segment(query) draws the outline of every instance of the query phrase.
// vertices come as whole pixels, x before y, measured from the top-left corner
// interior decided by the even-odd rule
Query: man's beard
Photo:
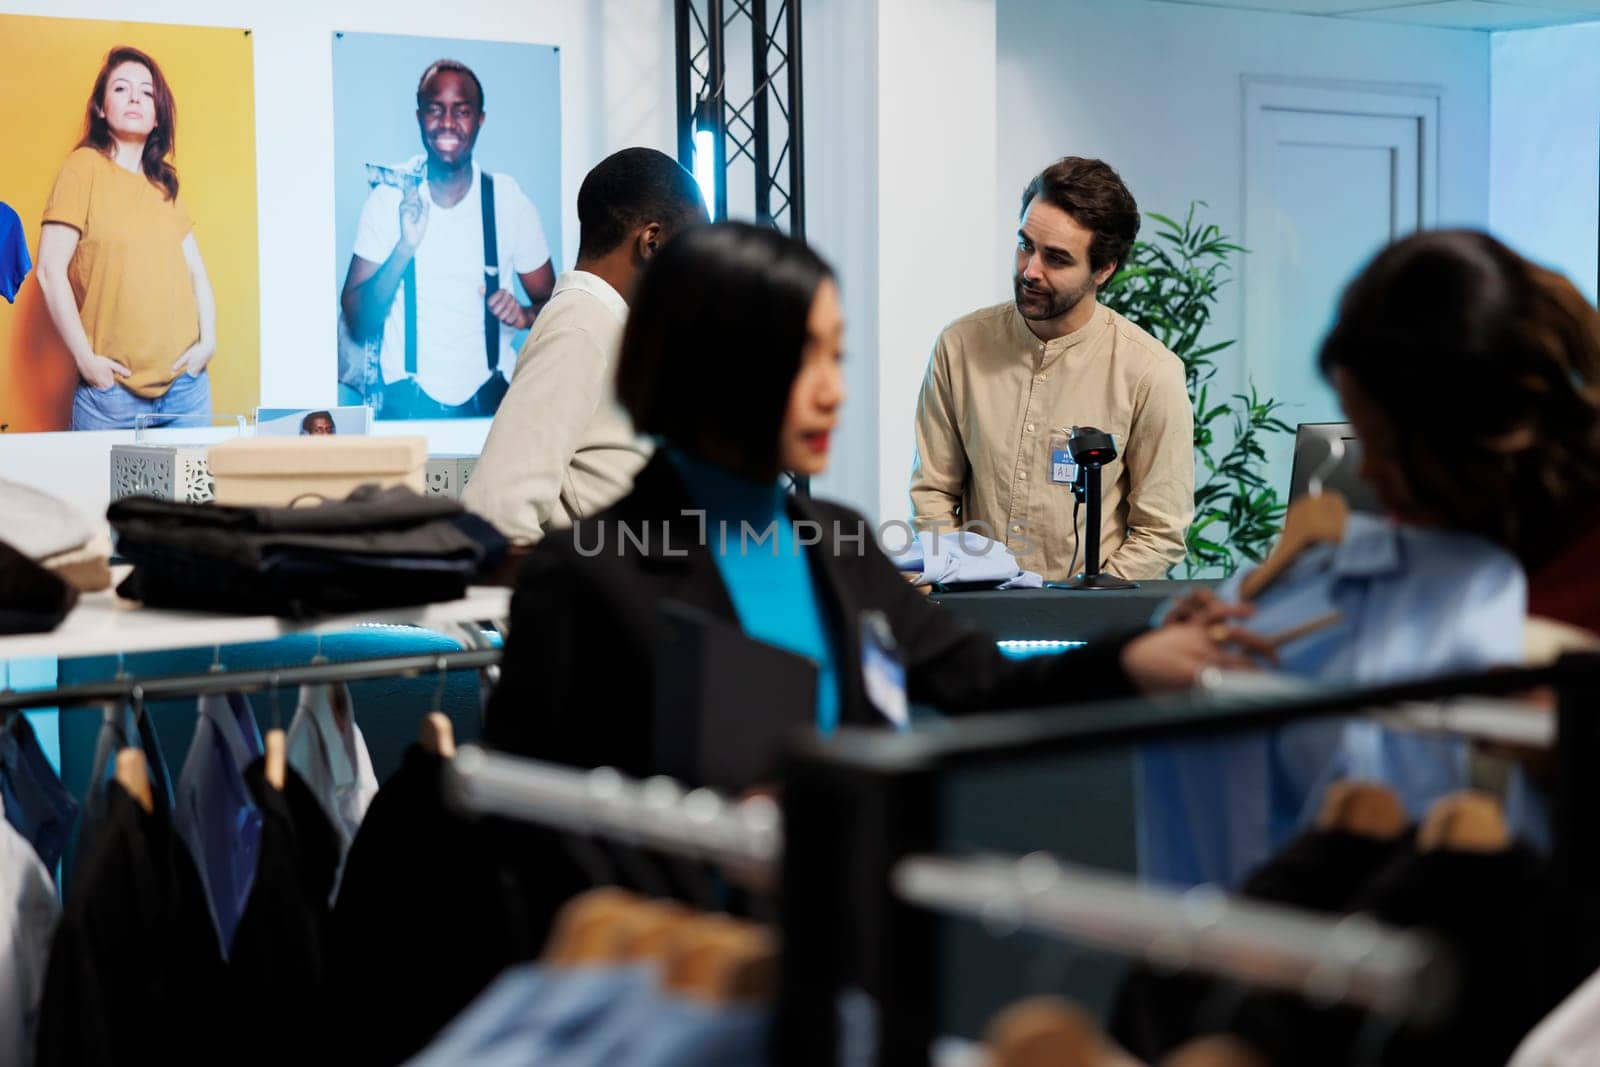
[[[1014,275],[1014,296],[1017,309],[1024,319],[1032,321],[1051,321],[1067,315],[1086,297],[1091,296],[1095,290],[1092,278],[1088,280],[1080,287],[1065,294],[1056,294],[1039,291],[1029,295],[1046,297],[1046,304],[1043,310],[1030,310],[1024,306],[1023,300],[1024,290],[1022,278]]]

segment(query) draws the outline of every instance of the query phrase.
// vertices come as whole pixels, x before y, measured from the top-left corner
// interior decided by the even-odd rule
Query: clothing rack
[[[0,711],[47,707],[75,707],[119,701],[152,700],[236,692],[253,693],[300,686],[393,677],[420,677],[460,670],[491,670],[501,663],[501,650],[492,648],[384,657],[240,671],[215,669],[205,672],[143,678],[119,677],[107,681],[35,690],[0,690]]]
[[[1045,853],[1015,858],[954,859],[940,856],[913,856],[899,862],[894,871],[894,889],[904,900],[932,910],[1066,937],[1164,966],[1221,972],[1251,984],[1301,994],[1320,1001],[1344,1003],[1400,1019],[1423,1020],[1436,1017],[1448,1003],[1454,972],[1438,945],[1427,938],[1359,916],[1330,919],[1293,908],[1233,897],[1210,886],[1181,891],[1143,885],[1134,879],[1058,862]]]
[[[878,1005],[881,1063],[924,1064],[939,1025],[936,1011],[941,985],[938,927],[933,912],[901,897],[903,861],[938,856],[943,818],[940,789],[956,770],[998,769],[1036,757],[1089,754],[1146,742],[1256,731],[1314,719],[1404,714],[1431,728],[1461,727],[1468,735],[1493,736],[1518,729],[1509,707],[1459,699],[1512,696],[1543,689],[1555,692],[1551,803],[1554,868],[1564,890],[1573,899],[1600,897],[1600,731],[1594,703],[1600,695],[1600,654],[1569,654],[1552,666],[1464,673],[1400,685],[1249,697],[1157,698],[964,718],[943,729],[896,734],[843,729],[833,739],[804,742],[791,751],[784,776],[783,973],[778,1023],[780,1063],[816,1067],[837,1062],[837,996],[849,987],[863,987]],[[1442,972],[1419,973],[1412,1006],[1429,1005]],[[1457,712],[1416,713],[1414,704],[1456,701]],[[1546,725],[1520,731],[1524,738],[1551,729]]]
[[[498,754],[472,744],[462,746],[445,770],[444,789],[448,801],[467,813],[506,816],[577,834],[601,836],[699,861],[750,868],[775,868],[782,850],[782,820],[775,801],[761,795],[733,802],[706,788],[687,790],[672,778],[631,779],[610,768],[583,771],[555,764]]]

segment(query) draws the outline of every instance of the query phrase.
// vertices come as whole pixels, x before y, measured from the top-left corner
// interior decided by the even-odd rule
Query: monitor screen
[[[1323,488],[1337,491],[1344,495],[1352,511],[1379,514],[1385,511],[1369,484],[1359,474],[1362,458],[1361,445],[1349,423],[1301,423],[1297,429],[1289,496],[1290,502],[1305,494],[1313,477],[1320,474]],[[1331,465],[1331,455],[1342,444],[1343,453],[1336,466]]]

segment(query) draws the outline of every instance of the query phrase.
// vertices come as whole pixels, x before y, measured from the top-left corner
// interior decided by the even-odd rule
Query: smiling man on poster
[[[554,270],[537,210],[511,175],[483,171],[473,159],[473,149],[486,119],[483,88],[477,76],[461,62],[442,58],[429,66],[418,83],[416,115],[426,154],[397,169],[399,183],[376,183],[364,205],[341,298],[345,320],[355,341],[381,348],[382,400],[374,405],[381,419],[488,417],[497,411],[514,358],[511,333],[528,328],[553,289]],[[520,280],[531,303],[518,300],[511,274]]]

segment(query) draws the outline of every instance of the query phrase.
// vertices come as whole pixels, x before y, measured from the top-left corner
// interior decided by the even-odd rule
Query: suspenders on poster
[[[498,370],[500,321],[489,308],[487,299],[499,285],[499,272],[493,179],[486,170],[480,173],[485,280],[484,329],[487,365],[492,373]],[[405,342],[405,372],[414,376],[417,372],[417,310],[415,258],[407,264],[403,277],[403,299]]]

